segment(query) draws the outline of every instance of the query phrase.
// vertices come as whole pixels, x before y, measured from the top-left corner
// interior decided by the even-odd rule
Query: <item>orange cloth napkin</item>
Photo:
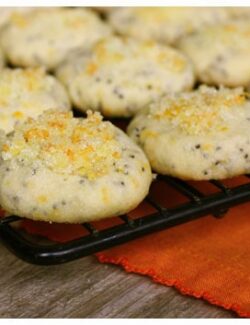
[[[246,203],[231,209],[224,218],[219,219],[209,216],[169,229],[158,232],[116,247],[97,254],[97,258],[100,262],[117,264],[121,266],[128,272],[133,272],[149,276],[152,280],[167,286],[174,286],[183,294],[205,299],[211,303],[235,311],[241,316],[250,317],[250,203]],[[51,225],[41,222],[34,222],[25,220],[23,226],[28,232],[42,235],[59,242],[64,242],[79,237],[85,233],[81,225]],[[164,205],[173,205],[185,201],[181,195],[167,187],[163,185],[152,190],[153,194],[157,196]],[[152,213],[151,208],[144,203],[129,215],[133,217],[146,213]],[[197,186],[205,193],[210,193],[216,191],[210,184],[201,182]],[[230,185],[236,185],[249,181],[244,177],[226,181]],[[97,227],[102,228],[113,224],[116,219],[111,219],[96,223]]]

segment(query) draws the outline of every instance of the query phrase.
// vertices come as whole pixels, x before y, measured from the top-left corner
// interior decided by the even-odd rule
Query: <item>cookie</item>
[[[128,133],[134,141],[138,143],[144,150],[154,170],[159,173],[173,176],[186,180],[196,180],[225,179],[250,172],[250,100],[241,88],[230,89],[226,88],[215,89],[211,87],[203,86],[197,90],[187,93],[175,94],[166,97],[159,102],[152,104],[134,118],[128,128]]]
[[[87,118],[73,118],[71,112],[61,112],[47,111],[36,120],[30,118],[23,124],[16,127],[14,132],[8,136],[2,144],[0,168],[0,204],[9,213],[36,220],[55,222],[80,223],[123,214],[133,209],[141,202],[148,192],[152,177],[149,163],[142,150],[122,131],[109,122],[103,122],[99,113],[88,112]]]
[[[1,39],[2,46],[10,62],[14,65],[25,67],[43,66],[50,70],[54,68],[64,60],[70,52],[78,48],[88,49],[101,38],[111,34],[111,30],[109,26],[104,23],[100,19],[95,13],[88,9],[78,8],[49,8],[45,9],[38,9],[30,13],[23,14],[17,13],[13,16],[2,32]]]
[[[66,111],[70,110],[71,107],[68,96],[65,89],[55,77],[46,74],[44,70],[36,68],[24,69],[12,69],[4,68],[0,74],[0,129],[4,130],[7,133],[12,131],[16,123],[19,123],[29,117],[36,117],[41,114],[44,110],[55,109]]]
[[[242,20],[238,21],[233,21],[229,23],[207,27],[181,40],[178,46],[184,53],[190,57],[195,67],[196,74],[200,81],[212,85],[224,85],[230,87],[235,87],[239,86],[248,87],[250,83],[250,21],[246,20]]]
[[[83,111],[90,109],[102,112],[104,116],[113,117],[127,117],[132,116],[148,103],[160,97],[169,92],[176,92],[184,90],[191,89],[194,83],[193,67],[187,58],[177,50],[151,41],[140,41],[132,39],[111,37],[100,41],[93,47],[92,51],[75,53],[70,59],[59,67],[56,72],[57,77],[64,83],[68,90],[72,101],[76,107]]]
[[[134,7],[120,8],[109,13],[109,21],[112,26],[119,34],[133,37],[144,40],[153,40],[169,44],[174,44],[177,40],[186,35],[200,29],[203,25],[209,25],[218,22],[226,21],[230,17],[230,13],[224,8],[215,8],[210,7],[206,8],[184,7]]]

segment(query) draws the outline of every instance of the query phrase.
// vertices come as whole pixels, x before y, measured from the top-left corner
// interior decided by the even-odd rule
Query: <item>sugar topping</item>
[[[243,106],[246,101],[246,95],[242,88],[231,89],[221,88],[218,90],[205,86],[201,86],[198,90],[194,92],[169,95],[161,100],[160,104],[158,103],[151,104],[148,117],[158,120],[166,121],[174,127],[178,127],[184,132],[190,135],[196,135],[209,133],[213,131],[219,131],[223,132],[228,130],[228,124],[225,119],[225,113],[238,107]]]
[[[43,166],[57,173],[84,176],[91,180],[95,179],[108,173],[114,164],[120,160],[121,156],[121,148],[119,143],[116,138],[116,132],[114,126],[109,122],[103,122],[100,114],[88,111],[87,118],[73,118],[72,112],[58,112],[49,110],[45,112],[36,120],[31,118],[27,119],[25,123],[17,126],[14,133],[2,146],[2,158],[5,160],[13,159],[20,163],[30,166]]]

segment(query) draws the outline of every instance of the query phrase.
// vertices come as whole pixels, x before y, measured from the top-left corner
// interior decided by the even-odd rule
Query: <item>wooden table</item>
[[[67,264],[47,267],[31,265],[19,260],[0,244],[0,302],[0,317],[13,318],[27,317],[40,318],[46,317],[71,318],[113,318],[117,317],[128,318],[154,318],[213,317],[237,317],[234,313],[208,304],[204,301],[181,295],[175,289],[166,287],[152,282],[149,278],[133,274],[128,274],[118,267],[99,263],[93,255]]]

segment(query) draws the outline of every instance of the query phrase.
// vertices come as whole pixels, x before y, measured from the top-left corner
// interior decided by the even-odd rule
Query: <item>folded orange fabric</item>
[[[121,266],[128,272],[133,272],[149,276],[155,281],[164,285],[176,287],[181,293],[204,299],[213,304],[236,311],[240,316],[250,317],[250,207],[250,202],[231,209],[223,219],[215,219],[211,215],[192,222],[152,234],[97,254],[97,258],[100,262],[117,264]],[[73,225],[50,225],[40,222],[24,221],[23,226],[28,232],[42,235],[56,241],[63,242],[83,235],[84,231],[81,226]],[[158,188],[155,194],[163,201],[173,204],[181,203],[185,199],[175,192],[165,188]],[[130,215],[135,217],[143,212],[150,213],[150,209],[144,204]],[[199,188],[204,192],[208,193],[215,190],[206,183],[199,183]],[[247,181],[244,177],[226,182],[230,185],[235,185]],[[97,226],[106,226],[113,223],[115,219],[111,219],[97,224]]]

